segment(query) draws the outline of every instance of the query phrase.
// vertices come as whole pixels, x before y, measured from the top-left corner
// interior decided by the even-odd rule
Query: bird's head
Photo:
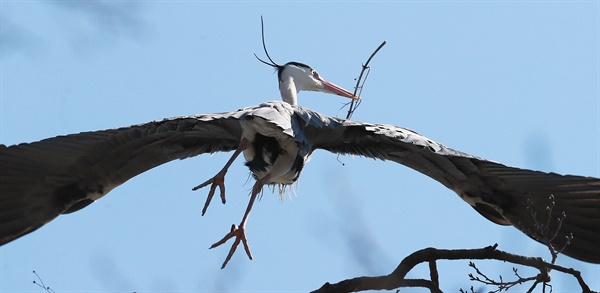
[[[297,105],[297,93],[301,91],[315,91],[337,95],[357,100],[361,99],[352,93],[334,84],[329,82],[320,76],[318,72],[309,66],[305,64],[297,62],[290,62],[284,65],[277,65],[276,67],[278,72],[279,88],[283,100],[293,105]]]
[[[305,64],[297,62],[289,62],[284,65],[280,65],[273,61],[267,50],[264,35],[264,25],[262,15],[261,18],[261,28],[263,48],[269,62],[264,61],[255,54],[253,55],[261,62],[277,69],[278,74],[279,88],[283,101],[293,105],[297,105],[297,94],[301,91],[317,91],[341,96],[357,100],[361,99],[352,93],[326,80],[319,75],[316,70]]]

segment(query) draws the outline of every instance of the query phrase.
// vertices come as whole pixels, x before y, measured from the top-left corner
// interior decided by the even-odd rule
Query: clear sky
[[[180,115],[230,111],[280,98],[273,69],[257,61],[251,53],[263,56],[260,35],[260,16],[264,15],[269,52],[276,62],[298,61],[311,65],[326,79],[351,90],[362,64],[384,39],[389,42],[375,58],[354,120],[392,124],[410,128],[448,147],[513,166],[559,173],[600,177],[599,6],[598,1],[432,1],[330,2],[85,1],[0,1],[0,143],[10,145],[65,134],[119,127]],[[497,243],[499,248],[513,253],[548,257],[546,248],[511,227],[498,226],[482,217],[455,194],[429,178],[400,164],[316,152],[306,167],[294,194],[282,201],[268,189],[254,208],[246,231],[255,260],[250,260],[239,250],[225,270],[219,269],[230,246],[207,249],[241,219],[252,183],[241,159],[235,162],[226,177],[228,204],[213,203],[204,217],[199,216],[208,190],[192,192],[191,188],[214,175],[228,159],[229,153],[202,156],[166,164],[130,180],[84,210],[58,218],[40,229],[0,248],[0,292],[42,292],[32,284],[35,269],[56,292],[237,291],[305,292],[353,276],[389,274],[406,255],[423,248],[478,248]],[[470,287],[468,261],[440,263],[442,288],[451,292]],[[300,93],[300,104],[330,116],[343,116],[342,97],[313,93]],[[581,270],[593,289],[600,290],[600,267],[561,256],[558,263]],[[479,262],[488,274],[512,277],[511,265]],[[553,272],[555,292],[577,291],[576,283]],[[426,277],[423,268],[409,276]]]

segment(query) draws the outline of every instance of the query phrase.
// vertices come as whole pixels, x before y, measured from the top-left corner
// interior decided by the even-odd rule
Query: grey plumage
[[[0,244],[4,244],[35,230],[61,214],[77,211],[138,174],[175,159],[183,159],[205,153],[234,150],[240,142],[243,130],[240,121],[251,121],[257,118],[266,121],[273,129],[287,135],[297,143],[301,152],[307,155],[319,148],[335,153],[358,155],[397,162],[429,176],[455,192],[489,220],[502,225],[512,225],[540,242],[542,237],[534,228],[534,220],[528,208],[528,199],[532,202],[539,221],[545,223],[550,194],[554,196],[553,218],[558,218],[563,211],[567,215],[555,243],[559,248],[571,232],[575,238],[563,253],[587,262],[600,263],[600,179],[595,178],[547,173],[510,167],[460,152],[437,143],[409,129],[388,125],[355,122],[329,117],[307,109],[282,102],[270,102],[226,113],[179,117],[116,129],[88,132],[46,139],[38,142],[8,146],[0,145]],[[556,228],[556,221],[552,221],[551,229]]]

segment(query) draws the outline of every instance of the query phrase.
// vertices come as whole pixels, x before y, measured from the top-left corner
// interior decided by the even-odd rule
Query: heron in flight
[[[545,243],[549,240],[557,247],[562,247],[572,238],[562,253],[587,262],[600,263],[600,178],[555,174],[510,167],[448,148],[406,128],[389,125],[357,122],[329,117],[297,105],[297,93],[302,90],[314,90],[356,99],[350,92],[328,82],[309,66],[295,62],[279,65],[272,63],[277,69],[280,88],[283,100],[265,103],[231,112],[170,118],[127,127],[60,136],[36,142],[8,146],[0,145],[0,244],[4,244],[36,230],[58,216],[78,211],[138,174],[170,161],[220,151],[235,151],[222,170],[195,189],[211,185],[203,210],[204,214],[218,186],[224,203],[224,176],[236,156],[243,153],[256,181],[252,189],[250,201],[239,226],[235,226],[214,247],[236,238],[222,267],[227,264],[240,242],[244,244],[247,254],[251,257],[244,235],[244,228],[254,201],[264,185],[286,186],[297,180],[308,156],[317,149],[392,161],[409,167],[432,178],[456,193],[484,217],[497,224],[514,226],[535,240]],[[536,228],[538,220],[533,215],[547,215],[548,199],[554,197],[551,219],[562,218],[560,225],[553,220],[548,228],[554,236]]]
[[[282,132],[280,123],[287,123],[292,117],[292,113],[282,107],[283,113],[273,113],[268,117],[262,117],[258,115],[252,115],[245,119],[239,120],[242,131],[240,143],[227,163],[214,177],[192,189],[196,190],[211,185],[208,197],[201,214],[204,215],[218,186],[220,190],[220,196],[224,204],[226,200],[225,195],[224,178],[227,171],[239,154],[243,152],[249,168],[256,180],[251,192],[249,203],[239,226],[233,225],[231,230],[224,238],[213,244],[211,248],[217,247],[235,236],[235,240],[222,266],[223,269],[231,258],[240,242],[242,243],[249,258],[253,259],[245,235],[245,226],[253,204],[265,185],[279,185],[281,194],[286,186],[294,183],[298,178],[305,163],[312,152],[310,146],[299,144],[298,140],[294,140],[294,134]],[[269,57],[270,63],[264,61],[257,57],[260,61],[277,69],[280,93],[284,103],[291,105],[297,105],[297,94],[301,91],[316,91],[333,94],[353,99],[360,99],[352,93],[322,78],[317,71],[305,64],[297,62],[290,62],[284,65],[278,65]],[[258,112],[264,111],[259,107]],[[307,143],[305,140],[299,143]],[[272,111],[268,108],[266,112]]]

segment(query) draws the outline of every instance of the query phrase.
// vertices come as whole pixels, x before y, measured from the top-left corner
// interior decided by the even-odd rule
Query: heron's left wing
[[[396,162],[416,170],[432,178],[455,192],[482,215],[497,224],[514,226],[535,240],[543,242],[546,235],[539,228],[539,223],[545,223],[550,216],[551,220],[550,234],[554,232],[559,226],[557,219],[562,217],[562,213],[567,214],[553,243],[558,247],[563,247],[566,237],[572,234],[574,238],[563,253],[588,262],[600,263],[600,179],[597,178],[549,173],[511,167],[454,150],[427,138],[411,130],[391,125],[354,122],[328,117],[307,109],[296,107],[297,122],[303,129],[304,139],[315,149],[322,149],[336,153],[357,155]],[[553,205],[550,198],[552,194],[554,204],[551,216],[545,207]]]

